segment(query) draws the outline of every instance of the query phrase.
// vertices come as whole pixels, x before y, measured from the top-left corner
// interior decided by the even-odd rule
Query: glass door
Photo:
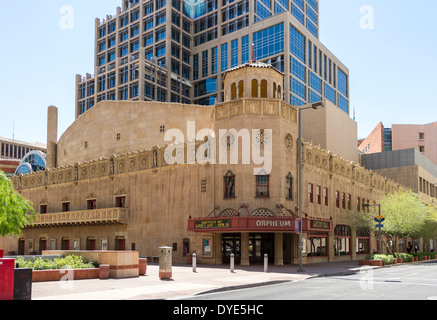
[[[231,254],[234,254],[235,262],[239,262],[241,259],[241,235],[239,234],[223,234],[222,239],[223,262],[224,263],[229,263],[230,261]]]

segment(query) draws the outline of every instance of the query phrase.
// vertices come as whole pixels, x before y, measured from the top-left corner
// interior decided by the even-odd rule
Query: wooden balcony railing
[[[128,208],[108,208],[106,209],[101,209],[65,212],[41,214],[36,217],[32,225],[28,225],[28,227],[44,227],[63,226],[86,225],[115,224],[128,224]]]

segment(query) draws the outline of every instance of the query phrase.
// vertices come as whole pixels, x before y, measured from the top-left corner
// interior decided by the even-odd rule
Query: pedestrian
[[[417,253],[419,249],[418,245],[416,244],[415,243],[414,249],[415,253]]]
[[[407,252],[410,254],[412,250],[412,246],[411,242],[409,242],[407,248]]]

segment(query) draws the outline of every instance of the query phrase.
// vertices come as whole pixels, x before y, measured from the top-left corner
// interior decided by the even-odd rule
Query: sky
[[[435,15],[437,11],[437,0],[420,0],[412,2],[405,0],[320,0],[320,40],[350,71],[350,101],[351,117],[355,114],[358,125],[358,138],[365,138],[381,120],[386,128],[394,124],[424,124],[437,121],[437,103],[434,97],[437,87],[437,49]],[[47,106],[54,105],[58,107],[58,139],[73,122],[75,114],[75,75],[94,74],[94,33],[95,19],[116,14],[116,6],[121,6],[121,0],[48,0],[42,1],[23,0],[3,2],[0,29],[2,44],[0,48],[0,136],[30,142],[46,142],[47,128]]]

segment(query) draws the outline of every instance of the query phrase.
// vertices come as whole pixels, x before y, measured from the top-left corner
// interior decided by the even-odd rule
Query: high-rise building
[[[294,105],[316,102],[326,98],[349,115],[349,70],[319,40],[319,0],[313,0],[170,0],[122,0],[122,7],[118,7],[114,16],[107,16],[105,20],[95,19],[95,73],[76,77],[76,118],[102,100],[161,101],[210,105],[224,101],[222,78],[225,71],[253,59],[270,64],[285,74],[283,87],[284,100]]]

